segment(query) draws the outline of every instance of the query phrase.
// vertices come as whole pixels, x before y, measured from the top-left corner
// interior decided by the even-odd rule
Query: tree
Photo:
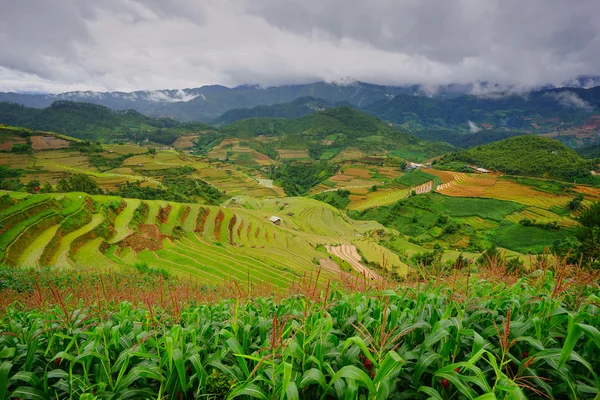
[[[147,152],[152,155],[156,154],[156,148],[152,147],[151,147],[149,148],[148,148]]]
[[[35,193],[39,191],[40,189],[40,184],[39,180],[30,180],[26,185],[26,191],[29,193]]]
[[[569,210],[574,211],[579,209],[584,199],[583,195],[580,194],[574,198],[570,201],[569,200],[568,206]]]
[[[90,194],[97,194],[102,193],[98,186],[95,180],[90,176],[85,174],[79,173],[75,173],[70,176],[68,181],[69,191],[84,192]]]
[[[58,182],[56,187],[56,191],[62,193],[71,191],[68,183],[64,178],[61,178]]]
[[[51,184],[50,183],[46,183],[41,187],[40,192],[43,193],[51,193],[53,190],[53,188]]]
[[[600,201],[598,201],[589,206],[582,211],[578,218],[581,226],[577,231],[575,236],[581,244],[579,249],[580,253],[579,255],[586,265],[596,268],[600,268]]]
[[[28,144],[14,144],[11,151],[14,153],[29,153],[32,151],[32,147]]]

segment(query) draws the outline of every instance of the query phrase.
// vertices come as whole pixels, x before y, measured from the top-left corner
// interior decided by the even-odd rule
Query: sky
[[[560,85],[578,76],[600,76],[600,0],[213,0],[0,0],[0,91],[56,93],[75,90],[124,91],[187,88],[218,83],[230,87],[242,84],[277,85],[353,79],[376,84],[420,84],[435,87],[442,84],[484,81],[520,87],[550,84]]]

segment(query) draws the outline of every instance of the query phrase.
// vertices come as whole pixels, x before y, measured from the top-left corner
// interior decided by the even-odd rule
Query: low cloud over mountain
[[[559,0],[475,0],[422,1],[356,0],[220,0],[195,1],[191,0],[101,0],[90,2],[72,0],[36,1],[3,1],[0,19],[0,91],[25,91],[60,92],[76,90],[122,90],[184,88],[216,83],[231,86],[246,83],[255,83],[265,86],[326,80],[331,82],[347,76],[363,81],[381,84],[421,84],[434,85],[479,81],[496,82],[514,87],[526,87],[547,83],[559,84],[580,75],[598,75],[600,62],[600,26],[597,22],[600,4],[594,0],[567,2]]]

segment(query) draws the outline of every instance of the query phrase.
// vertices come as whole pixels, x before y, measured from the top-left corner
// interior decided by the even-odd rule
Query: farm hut
[[[143,167],[143,165],[144,164],[140,163],[136,165],[139,167]]]
[[[405,168],[408,171],[416,170],[424,167],[424,164],[409,162]]]
[[[271,216],[269,219],[269,221],[276,225],[280,225],[282,220],[280,217],[275,216]]]

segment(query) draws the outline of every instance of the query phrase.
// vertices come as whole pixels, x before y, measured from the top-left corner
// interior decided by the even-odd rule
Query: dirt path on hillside
[[[362,275],[372,279],[381,279],[381,276],[368,268],[361,263],[362,257],[358,253],[356,246],[352,245],[348,245],[332,246],[327,245],[326,248],[328,252],[336,256],[341,258],[349,263],[356,270]]]

